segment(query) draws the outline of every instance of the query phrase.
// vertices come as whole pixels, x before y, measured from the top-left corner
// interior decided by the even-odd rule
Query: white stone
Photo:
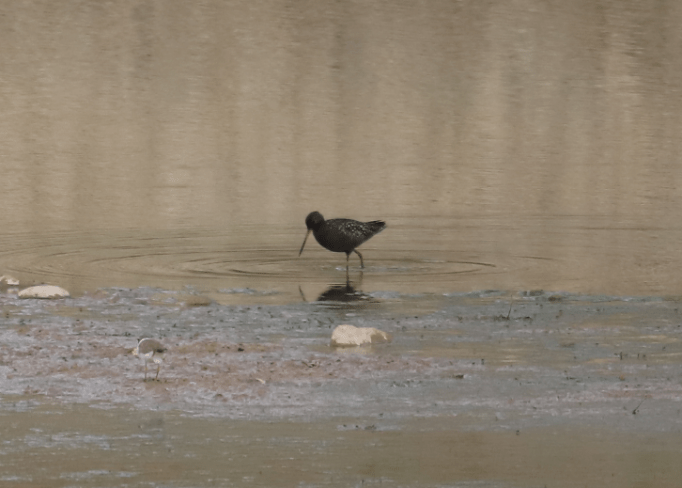
[[[4,285],[9,286],[18,286],[19,284],[19,280],[9,275],[3,275],[1,276],[0,277],[0,286]]]
[[[68,291],[60,287],[51,285],[37,285],[21,290],[18,294],[18,298],[42,298],[47,299],[64,298],[71,297]]]
[[[336,327],[332,334],[330,345],[342,347],[347,346],[357,346],[367,344],[373,344],[387,342],[391,342],[392,338],[388,333],[379,330],[375,328],[359,328],[352,325],[344,324]]]

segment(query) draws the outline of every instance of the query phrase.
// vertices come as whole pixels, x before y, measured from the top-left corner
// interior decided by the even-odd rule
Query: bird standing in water
[[[158,380],[158,377],[160,369],[160,365],[163,358],[163,354],[168,350],[161,343],[155,340],[147,338],[139,340],[138,344],[132,352],[133,355],[141,357],[145,362],[145,377],[144,379],[146,382],[147,378],[148,362],[152,361],[157,364],[157,370],[155,380]]]
[[[299,257],[303,250],[308,237],[311,231],[320,245],[333,252],[342,252],[346,253],[347,259],[347,271],[350,253],[354,252],[359,256],[361,263],[361,268],[364,268],[363,258],[356,248],[386,228],[386,223],[382,221],[360,222],[355,220],[342,218],[326,220],[319,212],[314,211],[307,216],[305,222],[308,230],[299,253]]]

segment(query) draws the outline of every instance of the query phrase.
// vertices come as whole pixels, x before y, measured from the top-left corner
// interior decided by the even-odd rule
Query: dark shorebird
[[[360,222],[355,220],[339,218],[327,220],[318,212],[314,211],[307,216],[305,222],[308,230],[299,253],[299,257],[303,250],[308,237],[311,231],[320,245],[333,252],[342,252],[346,253],[347,259],[347,270],[350,253],[354,252],[359,256],[361,263],[361,268],[364,268],[363,258],[356,248],[386,228],[386,223],[382,221]]]
[[[158,380],[159,373],[163,355],[167,350],[161,343],[155,340],[147,338],[139,340],[137,347],[133,350],[132,354],[142,358],[145,362],[145,382],[147,378],[148,363],[152,361],[157,364],[157,370],[155,380]]]

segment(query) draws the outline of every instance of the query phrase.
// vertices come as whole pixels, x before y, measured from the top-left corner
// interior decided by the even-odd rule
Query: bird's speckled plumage
[[[365,268],[362,256],[356,249],[359,246],[386,228],[386,223],[382,221],[361,222],[350,219],[341,218],[326,220],[319,212],[315,211],[310,213],[305,220],[308,232],[299,253],[301,255],[307,239],[310,232],[312,232],[317,242],[325,248],[333,252],[344,252],[347,256],[347,263],[351,252],[355,252],[360,257],[361,267]]]

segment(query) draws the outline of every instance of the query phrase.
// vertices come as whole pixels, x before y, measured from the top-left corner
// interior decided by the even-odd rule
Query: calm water
[[[682,124],[682,5],[674,2],[468,2],[434,1],[397,5],[393,2],[238,2],[12,2],[0,6],[0,130],[2,134],[0,212],[0,269],[27,281],[47,281],[79,291],[107,285],[198,286],[209,289],[250,287],[280,291],[284,301],[297,299],[299,284],[343,282],[344,256],[325,252],[313,241],[299,260],[296,254],[305,233],[304,217],[314,209],[329,217],[387,220],[388,230],[363,246],[368,265],[362,283],[367,289],[426,291],[544,288],[589,293],[630,294],[682,294],[676,270],[682,268],[679,215],[682,199],[680,156]]]

